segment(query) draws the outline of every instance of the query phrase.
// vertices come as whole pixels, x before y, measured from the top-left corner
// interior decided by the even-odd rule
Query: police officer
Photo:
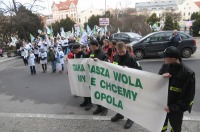
[[[142,69],[139,63],[134,56],[133,56],[127,51],[127,47],[125,43],[123,42],[118,42],[116,46],[117,52],[118,53],[114,56],[113,63],[114,64],[120,65],[120,66],[132,68],[142,70]],[[118,113],[113,117],[112,116],[111,121],[114,122],[118,121],[119,120],[124,118],[124,116]],[[124,127],[125,129],[129,129],[133,124],[134,122],[129,119],[128,119],[125,124]]]
[[[80,44],[76,43],[77,44],[74,44],[72,48],[72,52],[74,53],[74,58],[88,58],[89,56],[86,52],[82,51],[81,48]],[[91,109],[93,105],[92,106],[91,99],[90,97],[84,97],[84,99],[83,103],[80,104],[80,107],[82,107],[86,106],[85,111],[86,109],[86,111]]]
[[[181,62],[179,52],[177,48],[173,46],[169,46],[171,47],[166,48],[163,55],[164,59],[164,63],[161,68],[159,72],[159,74],[164,76],[165,78],[169,78],[168,99],[168,104],[164,109],[167,113],[167,115],[162,131],[167,131],[168,119],[169,121],[173,132],[181,132],[182,121],[183,115],[184,112],[187,111],[191,112],[191,110],[195,93],[195,73],[188,67]]]
[[[95,62],[98,58],[100,60],[109,62],[109,58],[104,52],[100,46],[97,40],[92,40],[90,43],[90,48],[92,52],[91,51],[90,58],[93,58]],[[92,113],[95,115],[101,113],[101,115],[105,115],[103,116],[107,115],[108,109],[100,105],[97,105],[97,107],[95,111]]]

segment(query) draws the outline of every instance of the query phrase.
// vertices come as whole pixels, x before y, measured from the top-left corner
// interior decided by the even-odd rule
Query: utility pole
[[[107,17],[106,12],[106,0],[105,1],[105,17]]]

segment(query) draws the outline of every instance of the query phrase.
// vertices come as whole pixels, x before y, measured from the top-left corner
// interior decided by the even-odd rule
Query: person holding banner
[[[180,55],[178,50],[175,46],[171,46],[167,48],[166,48],[163,54],[164,59],[164,63],[159,71],[159,74],[164,76],[165,78],[169,78],[168,100],[168,105],[163,109],[167,112],[167,116],[163,127],[162,132],[167,131],[168,123],[168,119],[169,121],[173,132],[181,132],[182,121],[184,112],[187,111],[191,112],[194,97],[195,93],[195,73],[188,67],[182,63],[180,59]]]
[[[81,46],[80,44],[74,44],[72,48],[72,50],[74,54],[74,58],[88,58],[89,56],[86,52],[82,51]],[[86,106],[85,110],[87,111],[91,109],[93,105],[91,101],[91,97],[84,97],[84,99],[83,103],[80,104],[80,107],[82,107]]]
[[[121,66],[126,67],[142,70],[142,69],[139,63],[134,56],[133,56],[127,51],[127,47],[125,43],[123,42],[118,42],[116,45],[117,53],[114,57],[113,62],[113,64],[116,64]],[[113,117],[111,118],[111,122],[115,122],[119,120],[124,118],[124,116],[118,113]],[[124,127],[126,129],[128,129],[132,126],[134,122],[129,119],[128,119],[125,124]]]
[[[99,60],[97,59],[104,61],[110,62],[109,57],[104,52],[100,46],[97,40],[92,40],[90,43],[90,48],[92,52],[91,51],[90,58],[93,58],[95,62],[96,61]],[[106,114],[107,116],[108,109],[100,105],[97,105],[97,107],[95,111],[92,113],[95,115],[101,113],[101,115],[105,116]]]

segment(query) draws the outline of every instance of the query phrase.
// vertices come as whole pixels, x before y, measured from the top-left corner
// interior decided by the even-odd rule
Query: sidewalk
[[[87,116],[65,115],[54,115],[34,114],[0,114],[0,130],[4,132],[23,132],[21,131],[28,132],[147,132],[149,131],[135,123],[130,129],[126,130],[123,128],[123,124],[124,126],[126,120],[122,120],[115,123],[112,123],[110,120],[111,117],[105,116],[107,117],[97,116]],[[199,132],[200,130],[200,122],[198,121],[190,121],[184,120],[182,128],[182,132]]]
[[[0,57],[0,63],[4,62],[18,58],[18,56],[14,57],[12,57],[8,58],[7,55],[2,56],[4,57]]]

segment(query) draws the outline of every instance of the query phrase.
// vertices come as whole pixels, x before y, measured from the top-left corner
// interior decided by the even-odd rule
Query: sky
[[[150,0],[79,0],[80,10],[84,10],[90,8],[91,6],[96,9],[105,9],[105,1],[106,1],[106,8],[117,8],[121,9],[122,7],[122,9],[128,7],[134,7],[136,2],[141,2],[150,1]],[[41,5],[45,7],[47,9],[41,13],[48,14],[50,13],[49,8],[51,8],[52,2],[55,1],[57,3],[59,3],[59,1],[67,1],[65,0],[42,0],[44,1]],[[27,3],[31,1],[32,0],[15,0],[22,3]],[[200,1],[200,0],[192,0],[195,1]],[[3,1],[7,1],[9,0],[5,0]]]

